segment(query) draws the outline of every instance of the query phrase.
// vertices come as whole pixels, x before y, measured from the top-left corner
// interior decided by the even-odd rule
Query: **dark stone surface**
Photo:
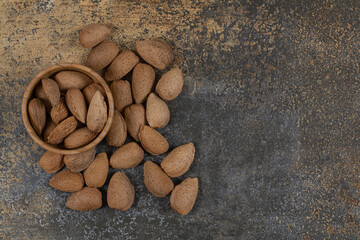
[[[359,130],[359,48],[359,3],[355,1],[204,1],[120,1],[110,0],[88,1],[28,1],[20,2],[5,0],[0,3],[1,41],[0,80],[0,160],[0,238],[11,239],[262,239],[359,239],[360,163]],[[170,207],[169,198],[155,198],[144,187],[142,166],[125,171],[136,188],[136,201],[129,211],[122,212],[109,209],[106,205],[99,210],[86,213],[75,212],[64,207],[67,194],[56,191],[47,185],[51,175],[45,173],[37,163],[44,151],[31,140],[23,127],[20,111],[22,95],[27,84],[36,73],[48,66],[63,62],[83,63],[88,50],[82,49],[78,42],[78,33],[85,24],[101,21],[115,27],[111,37],[122,49],[134,49],[134,42],[139,38],[160,37],[170,41],[175,50],[176,62],[184,70],[185,82],[183,93],[169,104],[172,120],[162,132],[173,148],[193,140],[197,150],[194,163],[189,172],[173,182],[178,183],[186,177],[198,177],[200,190],[194,209],[186,216],[177,215]],[[96,151],[106,151],[110,157],[114,149],[102,143]],[[163,157],[146,155],[145,160],[160,162]]]

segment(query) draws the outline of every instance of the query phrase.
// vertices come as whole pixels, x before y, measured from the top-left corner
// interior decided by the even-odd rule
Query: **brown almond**
[[[140,164],[144,156],[144,152],[140,146],[136,143],[135,142],[131,142],[131,143],[126,144],[118,149],[114,152],[110,159],[110,166],[117,169],[125,169],[132,168]]]
[[[170,119],[170,112],[168,107],[165,101],[164,101],[153,93],[150,93],[147,100],[146,107],[146,118],[149,125],[154,128],[161,128],[165,127],[168,123]]]
[[[138,53],[146,62],[150,64],[156,68],[163,70],[164,69],[171,63],[174,57],[173,54],[171,47],[163,40],[159,39],[147,39],[142,41],[138,41],[136,44],[136,49]]]
[[[156,91],[161,98],[167,101],[173,100],[174,99],[181,93],[183,86],[184,83],[183,76],[182,72],[179,67],[174,67],[169,71],[162,76],[158,82],[156,87]]]
[[[155,80],[155,73],[152,67],[149,65],[141,63],[138,63],[135,67],[133,71],[132,78],[132,95],[134,99],[135,103],[140,103],[144,102],[146,98],[153,88]]]
[[[100,91],[103,96],[106,97],[106,94],[104,89],[101,85],[97,83],[94,83],[88,86],[83,89],[83,94],[88,105],[89,104],[90,104],[92,98],[96,91]]]
[[[181,183],[175,187],[170,197],[170,203],[172,208],[178,213],[183,215],[187,215],[192,209],[195,203],[197,197],[198,191],[198,178],[187,178]]]
[[[60,99],[60,90],[58,85],[57,82],[49,78],[45,78],[41,80],[43,90],[47,98],[50,102],[53,107],[59,103]]]
[[[78,211],[88,211],[95,210],[101,208],[102,204],[102,196],[101,192],[97,189],[96,188],[84,187],[83,189],[77,192],[73,193],[67,198],[65,207]]]
[[[46,112],[50,113],[50,112],[52,108],[52,106],[44,91],[42,84],[41,83],[39,84],[38,85],[35,90],[35,94],[37,98],[38,98],[42,101],[45,106]]]
[[[110,180],[107,193],[107,202],[109,207],[115,209],[122,210],[120,211],[125,211],[129,209],[132,205],[134,201],[135,195],[135,190],[129,179],[124,172],[116,172],[112,177]]]
[[[58,84],[60,90],[67,90],[73,88],[82,89],[87,86],[93,83],[93,81],[85,74],[80,72],[74,71],[61,71],[56,74],[54,78]]]
[[[139,133],[139,138],[142,145],[145,150],[149,153],[153,155],[157,155],[162,154],[168,151],[169,147],[169,145],[166,139],[158,132],[154,129],[148,126],[141,125]]]
[[[189,170],[190,167],[194,159],[195,153],[195,149],[194,145],[191,141],[190,143],[179,146],[173,150],[163,159],[161,163],[161,167],[166,173],[168,175],[171,177],[178,177],[182,175]]]
[[[66,166],[70,171],[75,172],[80,172],[86,169],[92,162],[94,160],[96,151],[95,148],[92,148],[88,150],[87,151],[76,154],[69,155],[65,155],[64,158],[64,162]]]
[[[87,127],[83,127],[76,130],[64,139],[64,145],[65,147],[70,149],[73,148],[77,148],[86,145],[92,141],[97,135],[97,133],[90,131]]]
[[[119,147],[123,145],[126,139],[127,135],[127,128],[126,123],[120,112],[118,110],[114,109],[114,113],[112,125],[109,131],[106,136],[106,141],[107,145]]]
[[[119,80],[132,70],[134,67],[139,61],[139,57],[135,55],[132,51],[128,50],[125,50],[118,55],[109,66],[106,71],[105,73],[105,77],[107,81]]]
[[[164,197],[168,195],[173,189],[174,185],[172,181],[163,171],[158,165],[152,162],[148,161],[146,161],[144,165],[144,183],[149,192],[158,197]]]
[[[101,187],[104,185],[107,178],[109,167],[109,162],[106,153],[99,153],[94,160],[84,172],[84,177],[86,185],[90,187]]]
[[[75,130],[77,126],[77,121],[75,117],[73,116],[71,116],[64,120],[58,125],[53,129],[47,138],[47,142],[51,144],[58,144],[63,141],[63,139],[74,131],[76,131]]]
[[[84,180],[82,174],[80,173],[76,173],[72,172],[68,169],[66,169],[58,173],[53,177],[51,179],[49,183],[50,186],[58,190],[66,192],[74,192],[78,191],[82,189],[84,184]]]
[[[106,123],[107,119],[107,106],[103,96],[100,92],[101,91],[97,91],[94,95],[90,103],[87,116],[86,122],[87,126],[91,131],[96,132],[100,132],[103,128]]]
[[[125,109],[125,114],[124,114],[128,132],[132,138],[133,137],[136,141],[140,141],[138,136],[140,125],[145,125],[146,121],[145,112],[145,110],[142,104],[134,104],[129,106]]]
[[[59,171],[64,165],[63,159],[63,155],[61,154],[56,153],[48,151],[40,158],[39,165],[48,173],[55,173]]]
[[[48,137],[52,131],[56,128],[57,124],[56,124],[50,119],[49,118],[46,124],[43,132],[43,136],[45,140],[46,142],[48,138]]]
[[[79,89],[73,88],[68,90],[67,91],[65,97],[66,104],[71,113],[77,118],[80,122],[85,123],[86,119],[87,109],[85,99],[82,93]]]
[[[124,80],[116,80],[111,83],[110,88],[111,91],[113,96],[115,108],[122,113],[125,108],[133,103],[133,101],[130,84],[128,81]]]
[[[80,33],[79,36],[79,40],[82,47],[87,48],[91,48],[99,44],[100,43],[109,36],[111,32],[111,28],[106,25],[101,23],[96,23],[98,24],[90,24],[84,27]]]
[[[58,124],[63,120],[68,117],[68,113],[69,115],[68,109],[65,103],[65,100],[63,99],[61,99],[58,104],[53,107],[52,108],[50,114],[51,118],[54,123]]]
[[[104,40],[104,41],[100,43],[100,44],[93,48],[87,58],[86,63],[85,65],[91,68],[96,71],[98,71],[104,68],[111,63],[118,54],[119,53],[119,49],[116,44],[109,40]]]
[[[40,99],[36,98],[34,98],[30,100],[28,104],[28,113],[30,121],[32,125],[32,126],[38,135],[41,136],[42,133],[46,123],[46,113],[45,106]]]

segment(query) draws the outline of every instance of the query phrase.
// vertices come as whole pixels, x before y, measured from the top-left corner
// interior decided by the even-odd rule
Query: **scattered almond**
[[[126,139],[127,135],[127,128],[126,123],[120,112],[118,110],[114,109],[114,113],[113,118],[112,125],[106,136],[106,141],[107,145],[119,147],[123,145]]]
[[[88,86],[83,89],[83,94],[88,105],[89,104],[90,104],[92,98],[96,91],[100,91],[103,96],[106,97],[106,94],[104,89],[101,85],[97,83],[94,83]]]
[[[171,48],[164,40],[158,39],[147,39],[142,41],[138,41],[136,44],[136,49],[138,53],[146,62],[150,64],[156,68],[163,70],[164,69],[172,62],[174,56]]]
[[[158,165],[152,162],[148,161],[146,161],[144,165],[144,183],[149,192],[158,197],[164,197],[170,193],[173,189],[174,185],[172,181],[163,171]]]
[[[48,173],[55,173],[59,171],[64,165],[63,159],[63,155],[61,154],[56,153],[48,151],[40,158],[39,165]]]
[[[65,103],[64,99],[61,99],[58,103],[58,104],[54,106],[51,110],[50,114],[51,118],[54,123],[58,124],[63,120],[68,117],[69,111],[68,113],[68,109]]]
[[[96,158],[94,160],[84,172],[84,177],[86,185],[90,187],[101,187],[104,185],[107,178],[109,167],[109,162],[106,153],[99,153],[101,154],[97,154]]]
[[[72,88],[68,90],[67,91],[65,97],[66,102],[67,106],[70,111],[80,122],[85,123],[86,119],[87,109],[84,96],[80,90],[76,88]]]
[[[178,213],[183,215],[187,215],[192,209],[195,203],[197,197],[198,191],[198,178],[187,178],[181,183],[175,187],[170,197],[170,203],[172,208]]]
[[[67,199],[66,203],[66,207],[74,210],[81,211],[88,211],[95,210],[101,208],[102,204],[102,195],[100,191],[98,189],[89,187],[84,187],[83,189],[77,192],[71,194]]]
[[[90,131],[87,127],[84,127],[77,129],[64,139],[64,146],[69,149],[76,148],[83,146],[91,142],[97,135],[97,133]]]
[[[53,177],[51,179],[49,183],[50,186],[58,190],[66,192],[74,192],[78,191],[82,189],[84,184],[84,180],[82,174],[80,173],[76,173],[72,172],[68,169],[66,169],[58,173]]]
[[[79,35],[79,40],[81,45],[85,48],[91,48],[99,44],[100,43],[109,36],[111,32],[111,28],[106,25],[101,23],[96,23],[98,24],[90,24],[83,28]]]
[[[118,149],[114,152],[110,159],[110,166],[117,169],[125,169],[132,168],[136,166],[141,162],[144,157],[144,152],[140,146],[136,143],[135,142],[131,142],[131,143],[126,144]]]
[[[104,40],[104,41],[100,43],[100,44],[93,48],[87,58],[86,63],[85,65],[91,68],[96,71],[98,71],[104,68],[111,63],[118,54],[119,53],[119,49],[116,44],[109,40]]]
[[[87,151],[76,154],[69,155],[65,155],[64,158],[64,162],[66,166],[70,171],[75,172],[80,172],[86,169],[92,162],[94,160],[96,151],[95,148],[92,148],[88,150]]]
[[[148,126],[141,125],[139,133],[139,138],[142,145],[144,149],[148,152],[153,155],[157,155],[165,153],[169,149],[169,145],[166,139],[158,132],[154,129]]]
[[[111,208],[118,209],[122,211],[125,211],[129,209],[132,205],[134,201],[135,195],[135,190],[129,179],[125,174],[124,172],[116,172],[112,177],[110,180],[107,193],[107,198],[108,206]]]
[[[165,127],[168,123],[170,119],[170,112],[168,107],[165,101],[164,101],[153,93],[150,93],[147,100],[146,107],[146,118],[149,125],[154,128],[161,128]]]
[[[190,166],[194,160],[195,150],[194,144],[191,141],[190,143],[182,145],[178,147],[173,150],[163,159],[161,163],[161,167],[166,173],[168,175],[171,177],[178,177],[182,175],[189,170]]]
[[[77,121],[75,117],[73,116],[71,116],[64,120],[51,131],[47,138],[47,142],[51,144],[58,144],[63,141],[63,139],[74,131],[76,131],[75,130],[77,126]]]
[[[134,67],[139,61],[139,57],[135,55],[132,51],[128,50],[124,50],[126,51],[121,52],[113,61],[107,69],[105,73],[105,77],[107,81],[119,80],[132,70]]]
[[[113,96],[115,109],[116,109],[122,113],[125,108],[133,103],[132,95],[131,90],[130,84],[128,81],[124,80],[116,80],[111,83],[110,88]]]
[[[174,99],[181,93],[184,82],[182,72],[179,67],[174,67],[169,71],[162,76],[158,82],[156,87],[156,91],[161,98],[167,101],[173,100]]]
[[[41,136],[42,133],[46,123],[46,113],[45,106],[40,99],[36,98],[34,98],[30,100],[28,104],[28,113],[30,121],[32,125],[32,126],[38,135]]]
[[[141,63],[138,63],[133,70],[132,77],[132,93],[135,103],[140,103],[144,102],[146,98],[153,88],[155,80],[155,73],[152,67],[149,65]]]
[[[60,90],[67,90],[73,88],[82,89],[87,86],[93,83],[93,81],[85,74],[80,72],[74,71],[61,71],[56,74],[54,78],[58,84]]]
[[[125,120],[127,127],[128,132],[132,138],[133,137],[136,141],[140,141],[138,136],[140,125],[145,125],[146,121],[145,112],[145,110],[142,104],[135,104],[128,106],[125,110]]]
[[[46,97],[50,102],[53,107],[59,103],[60,99],[60,92],[58,84],[53,80],[49,78],[45,78],[41,80],[42,86],[42,88],[46,96]]]
[[[107,106],[103,96],[100,92],[101,91],[97,91],[94,95],[90,103],[87,116],[86,122],[87,126],[91,131],[96,132],[100,132],[103,128],[107,120]]]

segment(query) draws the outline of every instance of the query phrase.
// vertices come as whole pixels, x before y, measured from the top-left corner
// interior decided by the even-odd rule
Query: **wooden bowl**
[[[93,70],[85,66],[79,64],[71,63],[60,64],[51,66],[45,69],[36,75],[31,81],[27,87],[24,94],[22,101],[22,116],[25,127],[31,138],[38,144],[45,149],[49,151],[65,155],[74,154],[80,153],[88,150],[94,147],[104,139],[108,132],[111,126],[113,118],[114,110],[114,103],[112,94],[107,84],[103,78],[97,73]],[[56,73],[65,70],[71,70],[80,72],[85,74],[91,78],[95,82],[100,84],[104,89],[106,93],[107,98],[108,110],[108,118],[106,123],[103,129],[99,134],[93,141],[86,145],[75,149],[70,149],[62,148],[58,146],[49,144],[40,136],[36,132],[32,126],[29,119],[27,110],[29,101],[33,95],[35,88],[41,79],[48,77]]]

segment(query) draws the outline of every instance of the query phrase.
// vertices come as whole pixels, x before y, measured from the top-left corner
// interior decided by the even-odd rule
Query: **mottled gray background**
[[[9,239],[234,239],[359,239],[360,162],[359,91],[360,7],[358,1],[217,1],[213,0],[199,1],[117,1],[113,0],[47,1],[32,0],[26,1],[2,0],[0,4],[0,54],[0,148],[0,238]],[[199,178],[200,190],[194,209],[188,216],[181,216],[173,212],[169,204],[169,198],[156,198],[147,191],[143,184],[142,166],[126,171],[136,189],[136,200],[131,209],[125,212],[115,211],[105,206],[99,210],[86,213],[75,212],[64,207],[67,194],[55,190],[47,185],[51,176],[39,168],[38,161],[44,151],[31,140],[23,127],[20,111],[22,95],[31,78],[44,68],[57,63],[70,62],[82,63],[89,51],[79,47],[78,34],[85,24],[103,21],[114,28],[111,38],[122,49],[134,49],[134,42],[138,39],[152,37],[164,38],[171,43],[176,55],[176,63],[184,70],[185,82],[183,93],[175,100],[170,102],[171,122],[162,132],[173,148],[192,140],[197,148],[195,161],[189,171],[175,183],[189,176]],[[101,144],[96,150],[111,154],[114,149]],[[163,156],[154,157],[146,155],[145,160],[161,161]]]

